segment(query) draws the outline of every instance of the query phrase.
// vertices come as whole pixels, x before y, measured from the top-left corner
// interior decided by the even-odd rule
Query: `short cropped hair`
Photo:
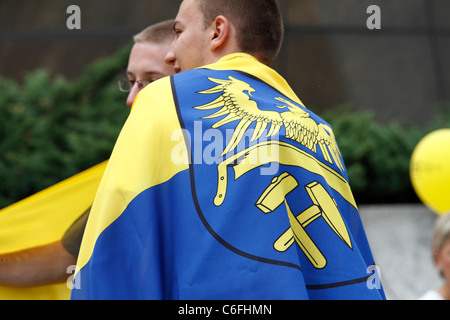
[[[155,24],[150,26],[143,30],[139,33],[134,36],[133,39],[135,43],[141,43],[150,42],[160,44],[170,43],[174,39],[175,35],[173,28],[174,20],[167,20]]]
[[[222,15],[228,19],[235,27],[237,32],[237,40],[241,50],[246,53],[252,54],[266,64],[270,64],[276,57],[280,50],[284,33],[282,16],[278,4],[276,0],[196,0],[199,6],[199,10],[203,13],[205,29],[214,21],[217,16]]]

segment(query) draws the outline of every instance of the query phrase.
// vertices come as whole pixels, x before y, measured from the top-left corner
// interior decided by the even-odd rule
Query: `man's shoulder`
[[[193,79],[203,77],[206,75],[209,75],[217,72],[220,71],[209,67],[199,67],[201,68],[192,69],[181,72],[172,76],[172,78],[177,79],[175,80],[188,79]],[[219,70],[224,73],[228,73],[232,72],[232,70]]]
[[[136,98],[136,99],[140,98],[142,100],[144,96],[146,99],[160,97],[165,93],[171,94],[171,79],[170,75],[165,77],[161,78],[151,83],[141,90],[138,94]]]

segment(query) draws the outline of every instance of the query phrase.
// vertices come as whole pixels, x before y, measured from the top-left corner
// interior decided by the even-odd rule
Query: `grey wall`
[[[394,120],[409,121],[421,124],[429,122],[437,113],[450,109],[449,104],[442,103],[449,100],[450,74],[450,23],[446,16],[450,9],[450,2],[444,0],[279,0],[285,18],[286,34],[282,51],[274,66],[289,81],[304,103],[319,114],[340,104],[349,104],[356,110],[372,110],[380,121],[387,122]],[[0,0],[0,74],[20,81],[27,71],[40,67],[48,68],[51,72],[73,77],[77,76],[85,65],[97,58],[110,54],[131,40],[131,36],[152,23],[176,16],[180,0],[39,0]],[[71,3],[81,7],[82,30],[67,30],[66,25],[66,9]],[[381,30],[367,30],[367,7],[374,4],[381,8]]]
[[[375,262],[380,268],[381,280],[388,300],[414,300],[419,298],[427,291],[442,286],[443,280],[439,275],[432,259],[431,240],[433,225],[438,216],[422,205],[376,205],[372,206],[363,206],[359,207],[361,217]]]

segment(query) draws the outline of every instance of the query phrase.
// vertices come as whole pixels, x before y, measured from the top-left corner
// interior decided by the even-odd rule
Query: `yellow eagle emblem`
[[[202,110],[210,110],[222,108],[211,115],[203,117],[203,119],[209,119],[223,117],[214,124],[211,128],[218,128],[228,123],[235,121],[239,121],[229,142],[222,154],[222,156],[235,149],[251,124],[255,123],[253,134],[250,141],[252,142],[257,140],[266,132],[270,123],[270,128],[266,135],[271,137],[277,134],[284,125],[285,129],[285,138],[296,141],[315,153],[317,153],[317,144],[321,150],[326,161],[332,164],[334,162],[341,171],[344,171],[340,153],[333,133],[330,127],[324,124],[317,124],[306,111],[294,104],[280,97],[274,98],[282,104],[280,105],[274,104],[276,108],[287,111],[280,112],[263,110],[259,109],[257,103],[250,98],[255,90],[247,83],[229,75],[228,80],[221,79],[207,78],[212,82],[217,84],[215,87],[199,92],[201,94],[211,94],[222,93],[218,98],[207,104],[195,107],[195,109]]]

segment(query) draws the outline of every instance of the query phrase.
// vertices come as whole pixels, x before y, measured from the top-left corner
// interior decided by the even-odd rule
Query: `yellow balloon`
[[[415,191],[421,201],[434,212],[440,215],[450,212],[450,129],[447,128],[434,131],[424,137],[416,146],[411,157],[410,166],[410,175],[412,184]]]

